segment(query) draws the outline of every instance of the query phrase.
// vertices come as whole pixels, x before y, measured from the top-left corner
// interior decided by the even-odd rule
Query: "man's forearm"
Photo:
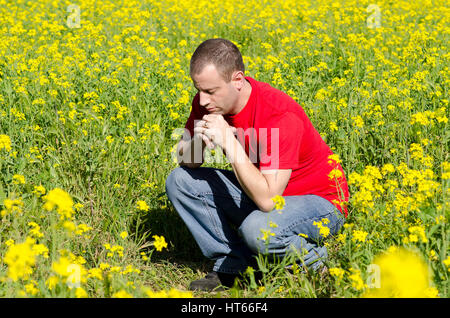
[[[237,139],[234,138],[224,151],[232,166],[234,172],[241,186],[245,192],[253,201],[261,211],[267,212],[272,210],[275,205],[270,196],[269,186],[266,179],[263,175],[250,160],[242,146]]]

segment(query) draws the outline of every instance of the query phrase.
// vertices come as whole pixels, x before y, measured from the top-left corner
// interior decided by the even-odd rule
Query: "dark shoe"
[[[235,280],[239,275],[221,273],[212,271],[203,278],[192,282],[189,287],[189,290],[196,291],[223,291],[227,289],[224,287],[233,287]]]

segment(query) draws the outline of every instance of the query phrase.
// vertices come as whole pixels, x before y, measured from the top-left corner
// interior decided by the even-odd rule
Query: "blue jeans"
[[[303,264],[314,270],[320,267],[327,256],[327,248],[321,244],[323,240],[320,235],[318,226],[313,224],[327,218],[329,222],[326,226],[330,229],[329,235],[334,235],[340,228],[344,221],[343,215],[327,200],[315,195],[284,196],[286,206],[280,211],[262,212],[242,189],[233,171],[206,167],[195,168],[177,167],[169,175],[166,180],[166,192],[169,199],[178,213],[189,229],[205,257],[215,260],[214,271],[226,273],[242,273],[249,265],[254,263],[254,256],[259,253],[271,256],[284,256],[292,252],[296,251],[302,255]]]

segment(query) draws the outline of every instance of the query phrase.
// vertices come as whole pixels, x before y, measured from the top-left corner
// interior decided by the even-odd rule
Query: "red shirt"
[[[314,127],[301,106],[285,93],[272,87],[268,84],[246,77],[252,87],[251,95],[245,107],[237,114],[223,116],[229,125],[237,128],[237,137],[250,159],[259,170],[280,169],[293,169],[283,196],[314,194],[322,197],[328,200],[347,216],[347,206],[342,202],[347,202],[349,197],[348,187],[344,172],[340,164],[330,160],[328,157],[333,154],[331,150]],[[199,105],[199,94],[193,98],[191,113],[185,126],[193,136],[194,120],[200,120],[208,111]],[[329,174],[334,169],[339,169],[338,178],[330,178]]]

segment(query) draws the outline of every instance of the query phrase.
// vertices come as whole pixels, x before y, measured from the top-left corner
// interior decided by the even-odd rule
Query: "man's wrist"
[[[228,152],[232,150],[235,147],[234,142],[236,139],[234,136],[234,135],[231,130],[232,129],[227,128],[226,131],[224,138],[224,141],[222,145],[222,148],[224,152]]]
[[[244,160],[243,156],[246,155],[244,150],[243,150],[242,146],[237,139],[236,139],[233,134],[232,138],[227,139],[226,143],[226,147],[223,149],[226,156],[230,163],[241,163],[246,160]]]

